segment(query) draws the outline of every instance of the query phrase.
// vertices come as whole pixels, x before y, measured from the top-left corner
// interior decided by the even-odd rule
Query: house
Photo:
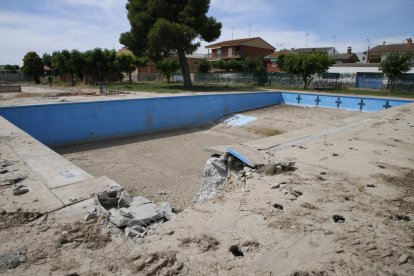
[[[314,47],[310,48],[310,47],[308,48],[295,48],[297,49],[292,48],[291,50],[287,50],[291,53],[327,53],[328,55],[340,53],[333,47]]]
[[[379,63],[387,58],[389,54],[394,53],[392,52],[403,53],[410,53],[413,55],[410,63],[414,65],[414,45],[411,38],[407,38],[405,43],[395,44],[390,44],[386,45],[384,41],[384,45],[379,45],[372,48],[365,52],[364,51],[365,59],[366,59],[368,63]]]
[[[348,46],[347,53],[341,54],[342,53],[329,54],[329,57],[333,59],[335,62],[335,64],[348,63],[356,63],[360,61],[356,54],[354,53],[352,53],[352,48]]]
[[[331,58],[335,61],[335,64],[349,63],[353,63],[360,62],[356,54],[352,53],[352,48],[348,47],[347,53],[342,54],[337,51],[334,47],[322,47],[318,48],[301,48],[288,50],[284,50],[277,52],[271,54],[265,57],[264,58],[266,66],[266,72],[279,72],[281,71],[277,64],[277,57],[282,54],[289,54],[310,53],[326,53]]]
[[[258,36],[253,38],[248,38],[232,40],[225,41],[205,46],[208,50],[208,60],[211,61],[225,59],[243,59],[249,57],[266,56],[274,53],[276,48],[271,45]]]
[[[160,73],[156,66],[156,62],[149,60],[146,66],[140,67],[135,70],[132,75],[134,81],[153,80],[158,79]],[[207,58],[205,54],[194,53],[192,54],[186,55],[187,60],[190,72],[193,73],[197,71],[199,61]],[[133,54],[127,47],[123,47],[123,48],[117,51],[117,55],[122,54]],[[167,59],[178,58],[174,56],[170,56],[172,57],[167,57]]]

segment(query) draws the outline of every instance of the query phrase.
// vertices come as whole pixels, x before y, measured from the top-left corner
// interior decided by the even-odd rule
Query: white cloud
[[[86,0],[88,1],[72,0],[64,0],[58,4],[54,0],[53,8],[49,7],[44,13],[10,12],[0,10],[0,37],[4,38],[0,44],[0,64],[22,64],[22,58],[29,51],[35,51],[40,55],[46,52],[50,53],[54,51],[65,49],[72,49],[87,50],[97,47],[118,49],[122,46],[118,42],[120,33],[129,30],[129,25],[125,10],[125,4],[126,0],[118,1],[112,0],[100,1]],[[93,8],[85,8],[82,12],[82,7],[76,7],[81,11],[77,12],[71,12],[64,9],[63,2],[70,2],[74,5],[78,2],[85,2],[82,4],[93,6]]]
[[[266,8],[269,6],[269,2],[265,0],[246,1],[234,0],[212,0],[210,6],[210,10],[214,9],[213,10],[225,12],[228,14],[237,13],[249,13],[247,14],[257,13],[264,14],[270,10]]]

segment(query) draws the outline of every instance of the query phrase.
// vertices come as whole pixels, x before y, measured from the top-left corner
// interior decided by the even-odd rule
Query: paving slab
[[[227,151],[249,166],[251,167],[255,167],[263,165],[266,163],[265,156],[262,154],[257,150],[251,147],[244,145],[235,145],[228,148]]]
[[[95,202],[95,198],[91,198],[86,200],[85,200],[55,211],[49,214],[47,220],[49,221],[53,221],[57,223],[66,223],[84,221],[85,216],[89,213],[88,209],[95,207],[94,200]]]
[[[65,206],[90,198],[101,192],[113,190],[121,190],[122,186],[110,179],[104,176],[97,178],[83,181],[64,186],[59,187],[51,189],[52,193],[58,198],[60,199]]]
[[[0,118],[1,135],[8,138],[3,140],[16,155],[20,160],[24,161],[29,168],[50,188],[54,188],[89,179],[94,179],[91,175],[82,170],[71,162],[61,156],[26,133],[22,130],[18,128],[2,117]]]

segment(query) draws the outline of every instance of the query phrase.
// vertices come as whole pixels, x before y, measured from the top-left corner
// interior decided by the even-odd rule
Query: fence
[[[227,72],[229,73],[195,73],[194,77],[194,81],[199,84],[216,85],[252,85],[250,84],[299,88],[303,87],[303,82],[301,76],[289,75],[283,72],[275,73],[263,73],[259,74],[237,73]],[[379,89],[384,88],[383,83],[386,83],[386,79],[382,74],[374,73],[325,73],[314,76],[308,88],[319,89],[329,89],[362,88]],[[402,80],[397,81],[395,88],[396,90],[405,91],[414,91],[414,74],[405,74]],[[371,84],[371,79],[375,77],[375,85]],[[374,74],[376,76],[370,76]]]
[[[16,72],[10,71],[0,70],[0,81],[15,82],[28,81],[32,81],[33,79],[33,78],[23,75],[24,74],[20,72]]]

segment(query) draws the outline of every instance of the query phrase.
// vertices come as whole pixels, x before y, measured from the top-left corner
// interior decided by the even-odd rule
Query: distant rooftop
[[[248,46],[257,47],[274,50],[277,49],[271,45],[260,37],[255,37],[253,38],[246,38],[233,40],[229,40],[220,42],[213,44],[208,45],[204,48],[218,48],[226,46],[237,46],[241,45]]]

